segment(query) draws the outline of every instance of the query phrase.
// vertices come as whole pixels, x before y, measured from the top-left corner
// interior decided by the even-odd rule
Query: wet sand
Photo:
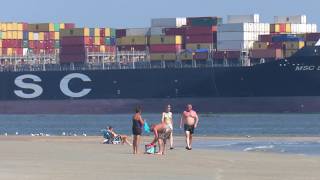
[[[7,137],[1,136],[0,141],[0,179],[7,180],[74,180],[127,179],[139,180],[142,179],[166,179],[229,180],[318,180],[320,176],[320,157],[311,157],[299,155],[276,154],[259,152],[236,152],[196,149],[187,152],[184,148],[183,137],[176,138],[176,150],[168,151],[166,156],[152,155],[131,155],[131,146],[121,145],[106,145],[100,144],[101,137],[31,137],[17,136]],[[282,137],[271,137],[272,139],[305,140],[318,138],[298,137],[289,138]],[[217,139],[240,139],[235,137],[202,137],[195,140]],[[144,143],[149,142],[150,138],[144,136]]]

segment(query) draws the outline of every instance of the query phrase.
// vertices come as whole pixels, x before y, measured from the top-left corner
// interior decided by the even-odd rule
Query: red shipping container
[[[271,44],[270,42],[269,48],[274,49],[282,49],[283,47],[283,43],[281,42],[272,42]]]
[[[86,48],[83,46],[64,46],[59,49],[61,50],[60,54],[68,55],[73,54],[85,54],[86,52]],[[90,51],[90,48],[89,47],[89,51],[92,52],[94,51]]]
[[[134,51],[132,50],[137,51],[146,51],[146,47],[148,46],[144,45],[125,45],[123,46],[117,46],[117,49],[120,51]]]
[[[212,33],[217,31],[217,27],[215,26],[213,27],[187,27],[186,30],[186,35],[211,35]]]
[[[181,45],[151,45],[150,48],[150,52],[153,53],[175,53],[181,51]]]
[[[63,37],[60,41],[61,46],[67,46],[80,45],[84,45],[86,44],[85,37]]]
[[[24,55],[23,54],[23,49],[21,48],[17,48],[16,50],[16,54],[20,56]]]
[[[230,59],[239,59],[241,56],[241,52],[239,51],[228,51],[227,54],[227,58]]]
[[[280,32],[284,32],[285,34],[286,30],[286,24],[280,24]]]
[[[50,33],[48,32],[44,32],[44,40],[50,40]]]
[[[28,30],[28,23],[22,23],[23,25],[23,31]]]
[[[259,35],[259,41],[262,42],[272,42],[272,36],[274,35]]]
[[[250,53],[250,57],[259,59],[262,58],[282,58],[282,50],[280,49],[255,49],[257,50],[252,50]]]
[[[105,37],[105,30],[106,29],[102,28],[100,30],[100,35],[101,37]]]
[[[65,29],[71,29],[75,28],[75,24],[73,23],[65,23]]]
[[[49,39],[54,40],[55,40],[55,32],[50,32],[49,35],[50,36]]]
[[[165,28],[165,35],[178,35],[185,36],[186,32],[186,28],[184,27],[180,27],[182,28]]]
[[[127,36],[126,35],[126,29],[117,29],[116,32],[116,38],[119,38]]]
[[[216,52],[212,52],[212,55],[213,59],[238,59],[241,57],[241,52],[239,51],[214,51]]]
[[[105,37],[100,37],[100,45],[105,45]]]
[[[115,52],[116,50],[116,46],[105,46],[106,53],[107,52]]]
[[[34,41],[30,41],[28,42],[29,46],[28,44],[29,48],[34,48],[35,46],[35,45]]]
[[[189,35],[191,36],[186,36],[185,41],[187,43],[211,43],[216,42],[216,37],[215,39],[213,35]]]
[[[2,48],[2,55],[7,55],[7,48]]]
[[[64,64],[65,63],[84,63],[86,60],[86,56],[83,54],[66,55],[61,54],[60,55],[60,63]]]

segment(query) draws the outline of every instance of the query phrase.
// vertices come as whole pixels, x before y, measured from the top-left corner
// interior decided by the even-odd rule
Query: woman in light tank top
[[[171,150],[174,149],[173,144],[173,116],[171,110],[171,106],[169,105],[167,105],[165,109],[165,112],[162,113],[162,123],[165,123],[167,127],[168,131],[169,129],[171,130],[170,139],[170,148]]]

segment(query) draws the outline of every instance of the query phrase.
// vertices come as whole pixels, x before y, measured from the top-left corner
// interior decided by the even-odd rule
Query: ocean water
[[[196,136],[290,136],[312,136],[319,137],[319,141],[309,142],[304,142],[300,141],[294,142],[290,141],[253,141],[249,138],[245,141],[239,141],[235,140],[231,141],[202,141],[195,142],[194,147],[212,149],[221,149],[241,151],[257,151],[283,153],[288,153],[314,155],[320,155],[320,114],[203,114],[199,115],[200,120],[199,126],[196,130]],[[131,124],[132,114],[116,114],[114,115],[0,115],[0,135],[8,134],[9,135],[29,135],[33,134],[62,135],[101,135],[101,130],[108,125],[113,126],[118,133],[131,135]],[[143,118],[150,124],[156,123],[160,122],[161,114],[143,114]],[[179,128],[180,114],[174,114],[174,134],[179,135],[183,135],[183,131]]]

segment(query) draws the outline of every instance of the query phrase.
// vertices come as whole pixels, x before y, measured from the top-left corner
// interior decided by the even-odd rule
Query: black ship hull
[[[289,60],[281,60],[248,67],[221,67],[199,68],[132,69],[93,71],[86,70],[78,71],[12,72],[0,72],[0,113],[31,114],[62,113],[73,114],[84,113],[89,114],[112,113],[131,113],[135,105],[141,105],[146,112],[158,112],[162,110],[165,104],[172,104],[177,111],[181,111],[186,103],[191,103],[202,113],[219,112],[299,112],[320,112],[320,62],[318,57],[294,57]]]

